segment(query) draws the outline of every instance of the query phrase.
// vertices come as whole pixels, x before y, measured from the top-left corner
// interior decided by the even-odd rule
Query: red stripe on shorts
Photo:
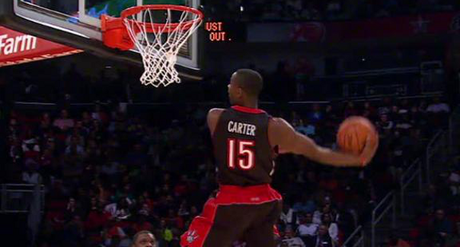
[[[193,220],[187,232],[184,233],[181,237],[181,247],[202,247],[211,229],[214,222],[218,206],[223,205],[255,205],[262,204],[278,200],[282,200],[282,196],[268,184],[252,186],[243,187],[239,186],[220,185],[219,191],[217,194],[216,198],[209,199],[205,204],[202,213]]]
[[[220,185],[219,191],[216,197],[216,201],[219,205],[223,205],[246,204],[253,205],[262,204],[278,200],[282,200],[282,196],[268,184],[262,184],[264,185],[250,186],[244,187],[240,186]]]

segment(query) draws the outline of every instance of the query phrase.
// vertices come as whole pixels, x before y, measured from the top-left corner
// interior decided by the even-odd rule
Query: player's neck
[[[238,105],[243,107],[250,108],[258,109],[258,104],[256,101],[255,103],[251,103],[237,104]]]
[[[258,109],[258,101],[256,100],[248,100],[245,102],[241,102],[238,104],[237,105],[244,107]]]

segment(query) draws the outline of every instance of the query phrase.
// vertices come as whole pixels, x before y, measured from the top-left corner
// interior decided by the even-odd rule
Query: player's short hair
[[[257,97],[259,95],[263,88],[263,80],[262,76],[258,72],[251,69],[240,69],[236,71],[237,81],[238,85],[242,88],[244,92],[251,96]]]
[[[133,237],[131,245],[131,247],[135,246],[136,242],[140,235],[145,234],[150,234],[152,235],[155,242],[156,244],[156,239],[153,233],[149,231],[145,230],[143,230],[138,232],[133,236]],[[156,246],[155,244],[154,246]]]

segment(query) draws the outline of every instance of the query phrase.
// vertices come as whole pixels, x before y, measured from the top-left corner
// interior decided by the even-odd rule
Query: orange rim
[[[204,16],[202,12],[196,9],[190,7],[177,5],[143,5],[141,6],[137,6],[126,9],[121,13],[121,19],[126,20],[133,23],[137,23],[145,26],[145,30],[148,32],[153,33],[161,31],[164,32],[171,32],[175,30],[179,26],[183,30],[187,30],[197,23],[201,22],[203,20]],[[145,10],[166,10],[183,11],[193,13],[198,17],[195,19],[181,23],[172,23],[166,24],[154,23],[150,23],[142,22],[130,19],[127,18],[137,14]]]

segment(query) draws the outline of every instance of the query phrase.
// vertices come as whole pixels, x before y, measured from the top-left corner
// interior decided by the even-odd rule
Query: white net
[[[136,15],[132,15],[123,20],[130,37],[133,41],[142,57],[144,68],[145,70],[140,80],[143,85],[152,85],[156,87],[162,86],[167,86],[173,83],[180,83],[179,73],[175,68],[178,52],[192,34],[200,25],[202,20],[197,14],[187,11],[180,11],[168,9],[164,10],[150,9],[146,9]],[[163,25],[158,25],[158,19],[160,19]]]

